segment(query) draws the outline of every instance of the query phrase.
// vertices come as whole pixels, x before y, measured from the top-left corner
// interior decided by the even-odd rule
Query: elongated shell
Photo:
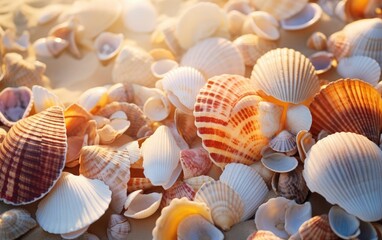
[[[363,81],[354,79],[340,79],[328,85],[316,95],[310,106],[310,109],[313,119],[311,130],[312,134],[317,136],[322,129],[329,133],[342,132],[352,132],[364,135],[374,142],[378,144],[380,134],[382,127],[382,99],[378,91],[369,84]]]
[[[319,82],[315,73],[315,69],[307,58],[299,52],[292,49],[285,48],[272,50],[263,55],[257,62],[252,71],[251,78],[256,88],[265,92],[264,93],[282,101],[297,104],[302,102],[309,98],[319,91]]]
[[[296,0],[298,1],[290,0],[270,0],[266,1],[256,0],[251,0],[251,2],[255,7],[258,10],[265,11],[269,13],[279,20],[285,19],[290,17],[296,14],[302,10],[304,8],[308,1],[306,0]]]
[[[353,56],[348,58],[342,58],[339,62],[337,68],[337,72],[344,78],[348,78],[359,79],[369,83],[374,86],[376,86],[380,79],[381,73],[381,68],[377,61],[369,57],[363,56]]]
[[[0,146],[0,157],[2,160],[0,163],[0,180],[1,198],[4,202],[15,205],[27,204],[35,201],[46,195],[52,188],[61,174],[65,164],[67,141],[63,112],[60,107],[53,107],[32,116],[19,121],[11,128]]]
[[[258,117],[259,112],[257,108],[257,103],[262,99],[256,95],[249,79],[236,75],[221,75],[209,79],[207,83],[200,91],[197,97],[194,109],[195,123],[198,132],[198,136],[202,138],[203,146],[209,153],[212,161],[217,165],[222,167],[231,162],[238,162],[250,164],[260,159],[260,152],[263,146],[267,145],[268,139],[262,134]]]
[[[353,133],[345,133],[341,132],[330,135],[320,140],[311,148],[305,161],[303,175],[309,189],[313,192],[317,192],[326,198],[326,200],[332,204],[337,204],[350,213],[365,221],[376,221],[382,218],[382,202],[376,199],[381,199],[382,195],[381,175],[382,167],[382,152],[376,144],[361,135]]]
[[[29,212],[23,209],[12,209],[5,212],[0,215],[0,238],[4,240],[11,240],[16,239],[30,230],[36,226],[36,222],[31,216]]]

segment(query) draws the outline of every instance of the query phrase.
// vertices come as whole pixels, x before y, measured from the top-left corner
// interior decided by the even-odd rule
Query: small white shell
[[[196,214],[187,217],[182,220],[178,226],[177,230],[177,234],[178,240],[201,239],[206,238],[216,240],[223,240],[224,236],[222,232],[206,219],[200,215]]]
[[[283,173],[289,172],[295,169],[298,165],[298,160],[294,157],[288,157],[287,155],[279,153],[274,153],[262,157],[261,161],[265,167],[266,167],[272,171],[276,172]]]
[[[378,85],[381,75],[381,68],[376,60],[369,57],[363,56],[354,56],[346,58],[341,58],[338,64],[337,69],[338,74],[345,78],[355,78],[360,79],[369,83],[374,86]]]
[[[334,57],[333,54],[325,51],[321,51],[315,53],[308,57],[310,61],[314,67],[316,71],[316,74],[321,74],[326,72],[330,70],[332,66],[332,61]]]
[[[280,33],[278,29],[279,25],[277,21],[273,16],[266,12],[260,11],[255,11],[248,15],[247,18],[244,23],[243,28],[243,33],[254,33],[258,36],[265,39],[270,40],[278,40],[280,37]]]
[[[153,96],[148,98],[145,102],[143,106],[143,112],[150,120],[155,121],[161,121],[165,119],[169,116],[171,109],[171,105],[164,93],[158,89],[152,89],[156,91],[156,94]]]
[[[285,130],[283,130],[272,139],[269,143],[270,148],[277,152],[288,153],[295,150],[297,146],[296,147],[296,143],[295,136],[289,132]]]
[[[228,29],[230,34],[233,38],[234,38],[241,35],[242,31],[242,28],[246,18],[246,15],[238,11],[234,10],[227,12]]]
[[[141,219],[146,218],[150,216],[155,213],[158,208],[159,208],[162,197],[162,193],[158,193],[154,192],[149,194],[142,194],[143,190],[138,190],[129,194],[125,203],[124,208],[125,209],[124,216],[136,219]]]
[[[47,89],[43,87],[36,85],[35,84],[32,88],[32,92],[34,101],[34,110],[37,114],[38,113],[53,106],[59,106],[63,108],[64,108],[64,106],[58,97],[53,93]]]
[[[307,46],[312,49],[317,50],[319,51],[324,50],[327,48],[327,38],[325,34],[321,32],[315,32],[308,38],[307,42]]]
[[[131,31],[136,32],[143,33],[147,33],[151,32],[155,29],[157,21],[157,16],[158,14],[154,6],[150,0],[141,0],[139,1],[131,0],[124,1],[123,11],[122,16],[123,14],[123,22],[126,28]]]
[[[155,61],[151,66],[151,71],[154,76],[158,78],[163,78],[166,74],[172,70],[177,68],[179,64],[175,61],[170,59],[162,59]]]
[[[33,43],[33,47],[35,51],[37,56],[48,57],[56,57],[62,52],[69,46],[69,42],[61,38],[51,37],[45,37],[47,38],[42,38],[38,39]]]
[[[286,121],[286,127],[292,134],[297,135],[298,131],[305,130],[309,131],[312,124],[312,116],[310,112],[309,108],[303,105],[295,105],[297,106],[292,106],[288,108],[287,112]]]
[[[260,123],[261,131],[264,135],[265,136],[271,138],[275,134],[276,134],[280,127],[280,122],[283,111],[283,107],[280,106],[272,103],[268,102],[261,101],[258,106],[259,112],[259,119]]]
[[[358,219],[341,208],[337,206],[332,206],[328,214],[330,226],[333,231],[335,234],[343,239],[353,239],[359,235],[360,233],[360,223]]]
[[[310,3],[305,5],[305,6],[301,11],[289,18],[285,19],[281,21],[281,27],[286,30],[300,30],[309,27],[315,23],[321,18],[322,14],[322,10],[320,6],[318,4],[314,3]]]
[[[123,38],[124,38],[122,33],[116,34],[109,32],[102,32],[102,33],[98,35],[94,42],[94,47],[98,58],[102,61],[106,61],[113,58],[118,54],[122,47],[123,42]]]

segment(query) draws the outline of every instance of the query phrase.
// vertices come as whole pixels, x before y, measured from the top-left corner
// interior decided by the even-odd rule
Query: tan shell
[[[50,107],[55,106],[59,106],[63,108],[64,106],[58,96],[56,95],[51,91],[43,87],[36,85],[32,86],[32,91],[34,103],[34,111],[37,113],[49,108]]]
[[[325,34],[321,32],[315,32],[308,38],[307,42],[307,46],[312,49],[315,50],[319,51],[324,50],[327,48],[327,38]]]
[[[29,212],[23,209],[19,209],[15,208],[17,209],[12,209],[2,213],[0,216],[0,239],[7,240],[11,240],[16,239],[24,234],[37,225],[35,220],[31,216]]]
[[[248,239],[246,240],[280,240],[282,239],[278,237],[270,231],[263,230],[259,230],[254,232],[246,238]]]
[[[309,0],[269,0],[265,1],[259,0],[251,0],[251,2],[257,10],[265,11],[269,13],[279,20],[285,19],[290,17],[301,11],[305,6]]]
[[[180,181],[178,181],[170,188],[166,190],[165,191],[162,198],[161,205],[162,208],[168,206],[171,202],[173,199],[177,198],[179,199],[185,197],[192,202],[193,198],[194,200],[195,192],[191,186],[184,182]]]
[[[52,188],[61,174],[65,164],[67,141],[63,112],[60,107],[53,107],[30,117],[21,120],[12,127],[3,141],[0,146],[0,157],[2,160],[0,164],[1,169],[0,178],[1,199],[5,202],[14,205],[20,205],[30,203],[36,201],[46,195]]]
[[[127,237],[131,229],[130,230],[130,225],[127,218],[122,215],[118,214],[111,214],[110,217],[108,224],[107,232],[107,236],[109,240],[125,240]]]
[[[153,186],[149,179],[148,178],[144,178],[132,177],[127,184],[128,192],[132,192],[140,189],[145,190],[150,188],[153,187]]]
[[[335,233],[331,230],[328,217],[325,213],[324,215],[315,216],[303,223],[300,227],[298,233],[300,239],[313,240],[313,239],[324,240],[335,240],[339,239]]]
[[[203,184],[215,180],[211,177],[206,175],[202,175],[200,176],[189,178],[184,180],[184,182],[191,186],[194,190],[195,192],[198,191]]]

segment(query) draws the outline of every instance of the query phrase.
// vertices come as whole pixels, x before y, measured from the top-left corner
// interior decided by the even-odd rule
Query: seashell
[[[261,162],[262,161],[257,161],[259,162],[256,162],[249,166],[251,167],[257,171],[257,172],[262,178],[266,184],[269,189],[271,187],[271,183],[274,172],[265,167]]]
[[[223,10],[219,8],[219,6],[215,4],[207,2],[200,2],[188,8],[179,16],[177,24],[175,28],[175,36],[177,39],[180,46],[184,49],[188,49],[196,44],[196,43],[213,36],[221,32],[228,32],[228,25],[227,18]]]
[[[272,41],[277,40],[280,38],[280,33],[278,29],[279,25],[279,24],[275,18],[270,14],[266,12],[262,11],[254,11],[248,15],[243,25],[242,32],[245,33],[253,33],[263,39]]]
[[[319,91],[319,82],[313,66],[307,58],[299,52],[292,49],[284,48],[279,48],[268,52],[258,59],[257,63],[254,67],[251,75],[251,79],[256,88],[273,97],[284,102],[298,104],[306,100]],[[293,71],[293,76],[289,74]]]
[[[306,5],[308,1],[309,0],[300,0],[296,1],[288,0],[287,1],[283,0],[273,0],[267,1],[255,0],[251,0],[251,2],[257,10],[264,11],[269,13],[274,16],[277,20],[281,20],[286,19],[300,12]]]
[[[197,214],[201,216],[211,223],[213,222],[211,216],[211,210],[207,207],[205,203],[193,201],[191,201],[186,198],[182,198],[180,199],[175,199],[171,201],[170,205],[162,209],[161,215],[156,221],[155,227],[152,232],[153,238],[158,240],[173,239],[177,238],[177,230],[180,223],[189,216]]]
[[[272,139],[269,143],[270,148],[277,152],[287,153],[295,150],[297,146],[296,143],[295,136],[289,132],[285,130],[283,130]]]
[[[127,218],[122,215],[116,214],[111,214],[110,217],[108,224],[107,231],[107,236],[109,240],[123,240],[127,238],[128,234],[131,230],[130,225],[127,219]]]
[[[19,36],[16,36],[16,30],[9,28],[7,29],[6,29],[2,35],[2,40],[1,38],[2,44],[2,48],[3,48],[5,52],[23,52],[27,51],[30,44],[30,37],[29,32],[25,31]]]
[[[185,184],[186,183],[193,188],[194,191],[197,192],[203,184],[215,180],[211,177],[206,175],[199,175],[201,176],[191,177],[193,178],[184,179]]]
[[[296,204],[293,200],[288,206],[288,207],[285,214],[285,229],[288,233],[290,235],[297,233],[299,228],[304,222],[312,217],[312,210],[311,203],[307,202],[303,204]]]
[[[151,66],[151,71],[154,76],[158,78],[163,78],[166,74],[172,70],[177,68],[178,67],[178,63],[176,61],[169,59],[162,59],[154,62]]]
[[[257,105],[261,98],[256,95],[249,79],[236,75],[221,75],[209,79],[206,85],[200,91],[197,97],[194,109],[195,123],[198,130],[198,136],[202,138],[203,147],[209,152],[211,160],[220,167],[232,162],[238,162],[246,164],[251,164],[260,158],[260,150],[268,143],[268,139],[262,135],[258,117],[259,113]]]
[[[370,18],[377,17],[378,15],[378,10],[381,6],[381,2],[377,0],[378,1],[368,0],[359,2],[351,0],[349,2],[345,2],[344,5],[344,11],[346,16],[346,20],[351,21],[352,21],[365,18]]]
[[[340,32],[336,32],[329,36],[327,43],[327,47],[328,51],[332,53],[337,60],[349,55],[350,49],[350,43],[347,36],[346,35],[343,31],[338,31]]]
[[[185,197],[191,201],[192,201],[195,195],[195,191],[194,190],[191,186],[186,183],[179,181],[178,181],[170,188],[165,191],[162,198],[161,205],[162,208],[168,206],[171,202],[173,199],[177,198],[179,199]]]
[[[219,240],[223,240],[224,238],[224,234],[217,228],[211,223],[203,217],[197,214],[194,214],[189,216],[182,220],[178,226],[177,231],[177,239],[183,240],[190,239],[200,239],[205,238]]]
[[[339,238],[335,234],[330,228],[328,216],[325,214],[323,215],[315,216],[308,220],[303,223],[300,227],[297,233],[290,238],[291,239],[304,239],[308,240],[312,239],[316,239],[325,240],[323,239],[332,240],[336,240]]]
[[[122,15],[124,26],[129,30],[134,32],[143,33],[147,33],[151,32],[155,29],[157,22],[158,14],[156,9],[152,2],[148,0],[138,1],[128,0],[123,2],[123,10]]]
[[[321,51],[326,49],[327,47],[327,38],[325,34],[321,32],[315,32],[308,38],[307,42],[307,46],[312,49],[314,50]]]
[[[0,156],[2,160],[0,164],[1,173],[0,178],[1,199],[7,204],[20,205],[31,203],[45,196],[52,188],[61,174],[64,167],[66,156],[66,133],[62,109],[58,107],[53,107],[44,111],[19,121],[11,128],[0,146]]]
[[[233,43],[240,51],[244,60],[245,65],[248,66],[254,66],[259,58],[264,54],[269,51],[273,49],[277,48],[277,43],[273,41],[270,41],[253,34],[245,34],[240,36],[233,41]]]
[[[333,82],[328,85],[316,95],[313,101],[310,105],[310,109],[313,119],[311,131],[314,136],[317,136],[320,131],[324,130],[330,134],[337,132],[352,132],[364,135],[374,142],[378,144],[381,128],[381,119],[382,101],[380,94],[369,84],[363,81],[354,79],[340,79],[334,82]]]
[[[232,11],[237,11],[243,14],[247,15],[254,11],[254,9],[253,7],[248,1],[244,0],[229,0],[231,1],[228,1],[224,4],[223,8],[226,13],[228,13]]]
[[[202,186],[196,193],[194,201],[206,203],[211,210],[211,214],[214,224],[220,228],[225,231],[229,230],[233,225],[241,221],[244,213],[244,203],[241,198],[239,194],[234,191],[231,187],[224,183],[219,181],[212,181],[204,184]]]
[[[168,48],[173,54],[177,55],[181,55],[182,51],[183,51],[179,44],[179,43],[175,35],[175,30],[178,23],[178,19],[172,18],[167,18],[167,19],[159,24],[158,25],[155,30],[152,34],[151,38],[151,42],[154,44],[161,44]]]
[[[271,231],[259,230],[254,232],[246,238],[248,239],[246,240],[280,240],[282,239],[278,237],[273,233]]]
[[[359,239],[363,239],[378,240],[378,234],[376,228],[369,222],[365,222],[361,221],[360,224],[360,232],[362,232],[358,236]]]
[[[122,47],[123,41],[124,39],[123,34],[116,34],[109,32],[101,32],[96,38],[94,42],[94,48],[95,48],[98,59],[102,61],[107,61],[113,58],[118,54]]]
[[[133,102],[134,98],[134,89],[132,85],[133,84],[127,84],[117,83],[108,88],[107,93],[108,97],[108,101],[109,103],[116,102],[129,102],[129,103]]]
[[[87,90],[81,94],[77,101],[77,103],[87,111],[91,113],[94,113],[107,104],[107,88],[105,87],[95,87]]]
[[[199,148],[189,149],[184,149],[180,151],[180,162],[182,166],[183,172],[183,173],[185,179],[198,176],[207,174],[209,170],[212,166],[212,163],[210,159],[209,160],[209,155],[207,151],[203,148],[201,147],[197,147]]]
[[[337,206],[332,206],[328,214],[330,226],[333,232],[338,236],[343,239],[352,239],[356,237],[360,234],[360,221],[354,216],[348,213],[339,207]]]
[[[16,53],[6,53],[3,59],[3,72],[4,76],[1,82],[1,87],[15,87],[24,86],[30,88],[34,85],[38,85],[45,86],[49,85],[49,80],[44,74],[46,67],[44,63],[38,61],[26,60],[20,55]]]
[[[294,106],[289,106],[286,114],[286,127],[292,134],[297,135],[299,131],[305,130],[309,131],[311,127],[312,123],[312,116],[310,111],[309,108],[303,105],[298,105]]]
[[[48,57],[57,57],[69,46],[69,42],[68,41],[61,38],[53,37],[45,37],[47,38],[42,38],[38,39],[33,43],[33,47],[37,56]]]
[[[311,148],[305,161],[303,175],[308,187],[312,192],[316,192],[323,196],[330,204],[337,204],[351,214],[364,221],[376,221],[382,218],[382,211],[381,202],[376,200],[382,193],[382,189],[379,183],[381,178],[380,171],[382,167],[382,153],[377,145],[363,136],[355,133],[346,133],[342,132],[330,135],[319,141]],[[368,190],[373,188],[373,191]]]
[[[144,113],[150,120],[155,121],[161,121],[167,118],[169,115],[171,111],[171,105],[168,99],[163,92],[158,89],[153,89],[156,90],[154,95],[146,100],[143,106],[143,111]]]
[[[110,118],[110,122],[109,122],[99,129],[97,129],[97,132],[100,138],[100,143],[103,144],[109,144],[113,142],[119,137],[129,128],[131,123],[127,119],[127,118],[126,114],[122,111],[117,111],[117,112],[111,115]],[[120,115],[122,116],[117,116]]]
[[[316,71],[316,74],[321,74],[326,72],[330,70],[332,66],[333,56],[333,54],[325,51],[321,51],[315,53],[308,57],[314,67]]]
[[[126,191],[127,193],[127,183],[130,178],[130,164],[128,150],[120,151],[115,150],[105,147],[95,145],[93,146],[86,146],[81,149],[79,173],[88,178],[93,179],[99,179],[109,186],[112,194],[111,208],[117,212],[121,211],[127,198]]]
[[[205,77],[207,79],[211,78],[211,77],[223,74],[231,74],[244,75],[245,70],[245,66],[243,58],[240,52],[233,43],[223,38],[208,38],[200,41],[188,50],[182,57],[180,64],[182,66],[189,66],[194,68],[200,71]]]
[[[24,234],[37,225],[35,220],[31,216],[31,215],[27,210],[21,209],[13,209],[3,212],[0,216],[0,238],[4,240],[9,240],[16,239]]]
[[[152,187],[154,187],[148,178],[130,178],[130,179],[127,184],[127,191],[130,192],[131,192],[142,189],[142,190],[146,190]]]
[[[310,149],[316,142],[313,137],[311,133],[305,130],[302,130],[297,134],[296,139],[297,146],[299,157],[300,155],[300,159],[303,163],[305,161],[307,154]]]
[[[335,17],[339,18],[342,22],[346,22],[347,21],[346,17],[347,18],[345,11],[345,3],[341,1],[337,3],[334,10],[335,16]]]
[[[53,3],[42,8],[37,20],[37,24],[40,25],[44,25],[49,23],[53,21],[58,18],[61,13],[65,11],[66,10],[64,10],[67,6],[63,4]]]
[[[261,161],[265,167],[274,172],[281,173],[285,173],[289,172],[293,170],[298,166],[298,162],[296,158],[294,157],[290,157],[284,154],[280,153],[274,153],[262,157]]]
[[[150,54],[143,50],[139,48],[127,45],[125,45],[121,50],[115,61],[115,63],[112,72],[112,78],[113,82],[118,83],[132,83],[139,84],[145,86],[151,86],[155,84],[156,78],[152,74],[150,68],[154,61]]]
[[[268,188],[260,175],[252,168],[243,164],[231,163],[226,166],[223,172],[220,176],[219,180],[226,184],[234,190],[240,197],[244,204],[244,212],[241,218],[242,222],[246,220],[253,216],[255,212],[265,199],[268,192]]]
[[[283,107],[277,105],[270,102],[261,101],[258,105],[259,116],[258,116],[260,124],[261,131],[263,135],[269,138],[273,137],[279,130],[281,126],[280,127],[281,118],[283,111]]]
[[[235,10],[232,10],[227,13],[227,18],[228,30],[232,38],[233,39],[240,36],[242,33],[243,24],[244,24],[246,17],[246,15],[240,12]]]
[[[307,28],[319,21],[322,15],[322,10],[320,6],[318,4],[314,3],[307,3],[304,8],[296,14],[288,18],[281,20],[281,27],[285,30],[299,30]]]
[[[124,205],[124,216],[136,219],[143,219],[148,217],[155,213],[158,208],[159,208],[162,197],[162,193],[158,193],[154,192],[149,194],[142,194],[143,190],[138,190],[129,194],[126,201]]]
[[[89,225],[96,221],[104,214],[108,207],[111,200],[111,192],[108,187],[101,181],[97,179],[89,179],[81,175],[77,176],[66,172],[63,172],[57,183],[47,197],[46,197],[38,204],[38,208],[36,213],[36,217],[39,224],[45,231],[56,234],[72,234],[78,236],[82,234],[83,229],[87,229]]]
[[[31,111],[33,107],[33,97],[32,92],[29,88],[25,87],[9,88],[10,87],[3,89],[0,93],[0,121],[5,125],[9,127],[13,126],[19,120],[27,117]]]
[[[380,80],[381,72],[381,68],[376,60],[365,56],[352,56],[352,57],[340,59],[338,64],[337,69],[338,74],[344,78],[360,79],[371,84],[371,85],[376,86]]]
[[[164,59],[173,60],[174,60],[175,62],[176,58],[172,52],[171,51],[164,48],[154,48],[150,50],[149,53],[153,58],[156,61]]]
[[[5,138],[7,134],[7,130],[6,130],[2,127],[0,127],[0,143],[3,142],[3,141]]]
[[[34,105],[34,112],[38,113],[45,110],[49,108],[49,107],[58,106],[63,108],[64,106],[58,97],[54,93],[47,89],[43,87],[36,85],[35,84],[32,88],[33,101]]]
[[[197,133],[197,129],[194,123],[195,119],[193,115],[188,115],[190,114],[185,113],[178,109],[175,109],[174,114],[174,122],[176,126],[176,128],[179,134],[185,141],[188,145],[192,145],[193,142],[197,139],[198,139]]]

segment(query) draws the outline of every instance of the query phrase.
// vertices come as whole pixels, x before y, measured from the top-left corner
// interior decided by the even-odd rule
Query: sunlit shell
[[[0,238],[4,240],[9,240],[16,239],[24,234],[36,226],[36,221],[32,218],[30,213],[23,209],[19,209],[15,208],[17,209],[13,209],[3,212],[0,216]]]
[[[80,95],[77,101],[78,104],[86,110],[91,113],[94,113],[107,104],[107,88],[105,87],[95,87],[87,90]]]
[[[29,40],[30,38],[29,32],[25,31],[19,36],[16,35],[16,31],[13,29],[7,28],[2,35],[1,41],[2,43],[2,48],[3,48],[5,52],[23,52],[27,51],[30,44]]]
[[[290,106],[287,111],[286,116],[286,127],[291,133],[295,135],[302,130],[310,130],[312,123],[312,116],[310,112],[309,108],[303,105],[298,105],[294,106]]]
[[[178,109],[175,109],[174,116],[174,122],[176,126],[177,130],[179,134],[190,147],[196,139],[198,139],[197,133],[197,129],[194,123],[195,119],[193,115],[188,115],[190,114],[185,113]]]
[[[280,124],[283,111],[283,107],[277,105],[270,102],[261,101],[258,105],[258,108],[259,114],[258,116],[260,124],[262,134],[269,138],[273,137],[279,130],[281,126],[281,124]]]
[[[299,52],[292,49],[285,48],[272,50],[263,55],[257,62],[253,69],[251,78],[256,88],[277,99],[282,101],[296,104],[300,103],[309,98],[319,91],[319,82],[315,73],[315,69],[307,58]]]
[[[350,49],[350,42],[349,42],[347,37],[343,31],[338,31],[340,32],[336,32],[329,36],[327,43],[327,47],[329,52],[333,53],[334,56],[337,60],[342,58],[343,57],[348,56]]]
[[[339,62],[337,68],[337,73],[344,78],[348,78],[359,79],[369,83],[374,86],[379,82],[381,74],[381,68],[376,60],[365,56],[353,56],[348,58],[342,58]]]
[[[151,66],[151,71],[154,76],[158,78],[162,78],[168,73],[172,70],[177,68],[178,67],[178,63],[174,60],[170,59],[162,59],[155,61]]]
[[[195,192],[198,191],[203,184],[215,180],[211,177],[206,175],[203,175],[199,176],[186,179],[183,181],[193,188]]]
[[[183,172],[184,177],[185,179],[201,175],[207,174],[212,165],[212,161],[209,158],[208,152],[204,149],[204,148],[200,147],[199,148],[187,149],[181,150],[180,155],[180,162],[182,166]]]
[[[329,133],[342,132],[352,132],[364,135],[374,142],[378,144],[380,135],[382,123],[382,117],[381,113],[382,109],[382,100],[380,95],[376,89],[372,86],[364,81],[352,79],[341,79],[329,84],[316,95],[313,101],[309,106],[313,119],[311,131],[314,136],[317,136],[320,131],[324,130]]]
[[[291,239],[304,239],[308,240],[313,239],[326,240],[337,240],[338,238],[330,228],[328,216],[325,213],[324,215],[316,216],[306,221],[301,225],[297,234],[296,234],[295,238],[292,237]]]
[[[111,214],[110,217],[108,224],[107,231],[107,236],[109,240],[125,240],[127,237],[131,229],[130,230],[130,225],[127,219],[127,218],[122,215],[116,214]]]
[[[378,200],[382,197],[382,186],[380,183],[382,177],[380,173],[382,170],[382,152],[378,146],[364,136],[354,133],[346,133],[343,132],[330,135],[320,140],[311,148],[305,161],[303,175],[309,189],[313,192],[317,192],[323,196],[330,204],[337,204],[348,212],[365,221],[376,221],[382,219],[382,202]]]
[[[226,14],[227,16],[228,26],[228,30],[232,38],[233,39],[241,35],[242,33],[243,24],[244,24],[246,17],[246,15],[238,11],[234,10],[231,11],[230,11]]]
[[[156,88],[154,88],[153,95],[146,100],[143,106],[143,111],[144,113],[150,120],[155,121],[161,121],[167,118],[169,115],[171,111],[171,105],[167,96],[160,90]]]
[[[21,86],[16,88],[10,88],[10,87],[3,89],[0,93],[0,121],[5,125],[9,127],[13,126],[19,120],[27,117],[33,108],[33,97],[32,92],[29,88]]]
[[[134,89],[132,85],[133,84],[127,84],[117,83],[108,88],[107,92],[108,100],[109,103],[115,102],[129,102],[129,103],[133,102],[134,98]]]
[[[314,66],[316,73],[317,74],[321,74],[326,72],[330,70],[332,66],[333,59],[334,57],[332,53],[324,51],[319,51],[321,52],[317,52],[309,56],[309,59],[313,66]]]
[[[194,68],[200,71],[207,79],[217,75],[226,74],[233,74],[244,75],[245,70],[245,66],[243,58],[238,48],[233,45],[233,43],[223,38],[209,38],[199,42],[189,49],[182,57],[180,64],[182,66],[189,66]]]
[[[53,107],[44,111],[19,121],[10,130],[0,146],[0,156],[2,160],[0,164],[1,173],[0,174],[1,199],[5,202],[14,205],[20,205],[33,202],[45,196],[52,188],[61,174],[64,167],[66,156],[66,133],[62,108],[57,107]]]
[[[270,14],[266,12],[262,11],[254,11],[248,15],[243,25],[243,30],[242,28],[243,33],[253,33],[260,37],[261,38],[268,40],[278,40],[280,37],[280,33],[278,28],[279,24],[275,18]]]
[[[155,29],[157,21],[158,14],[156,9],[152,2],[148,0],[134,1],[136,0],[127,0],[123,2],[123,6],[122,17],[124,25],[127,29],[134,32],[145,33],[151,32]]]
[[[270,148],[277,152],[287,153],[296,149],[296,143],[295,136],[289,132],[285,130],[283,130],[270,141],[269,144]]]
[[[51,3],[53,4],[50,4],[41,9],[41,11],[39,14],[37,21],[38,25],[44,25],[49,23],[58,18],[61,13],[63,12],[66,7],[66,5],[55,3]]]
[[[254,4],[254,5],[257,10],[265,11],[269,13],[279,20],[285,19],[290,17],[296,14],[302,10],[305,6],[307,4],[308,0],[296,0],[298,1],[290,0],[270,0],[266,1],[258,0],[251,0],[251,3]]]
[[[54,93],[47,89],[43,87],[36,85],[32,86],[32,91],[34,103],[34,110],[37,114],[38,113],[50,107],[57,106],[64,107],[60,99]]]
[[[248,239],[246,240],[280,240],[282,239],[278,237],[273,233],[271,231],[259,230],[254,232],[246,238]]]
[[[126,201],[124,205],[124,216],[136,219],[141,219],[146,218],[150,216],[155,213],[158,208],[159,208],[162,197],[162,193],[157,193],[155,192],[147,194],[142,194],[143,190],[138,190],[129,194]]]
[[[176,198],[180,199],[181,198],[186,197],[187,199],[192,201],[195,195],[195,191],[194,190],[191,186],[184,182],[180,181],[178,181],[170,188],[165,191],[162,198],[161,206],[162,208],[168,206],[171,202],[172,200]]]
[[[177,231],[177,235],[178,239],[183,239],[183,240],[195,238],[197,239],[206,238],[217,240],[223,240],[224,238],[224,234],[217,228],[203,217],[197,214],[194,214],[189,216],[182,221],[179,225]]]
[[[319,21],[322,15],[322,10],[320,6],[318,4],[314,3],[307,3],[304,8],[296,14],[288,18],[282,20],[281,23],[281,27],[286,30],[299,30],[307,28]]]
[[[359,230],[360,222],[355,216],[354,216],[348,213],[344,210],[341,208],[337,206],[333,206],[330,210],[328,215],[330,226],[330,227],[334,233],[342,239],[352,239],[357,237],[360,233],[360,228]]]
[[[265,167],[272,171],[280,173],[285,173],[289,172],[293,170],[298,166],[298,162],[296,158],[294,157],[290,157],[284,154],[280,153],[274,153],[262,157],[261,161]]]
[[[307,46],[312,49],[317,50],[319,51],[324,50],[327,48],[327,38],[325,34],[321,32],[315,32],[308,38],[307,42]]]
[[[128,192],[132,192],[140,189],[145,190],[150,188],[153,187],[153,186],[149,179],[147,178],[130,178],[129,183],[128,181],[127,186]]]
[[[156,224],[153,230],[152,234],[154,239],[158,240],[177,239],[177,230],[180,223],[186,218],[191,215],[197,214],[201,216],[211,223],[213,223],[211,216],[211,210],[207,207],[205,203],[191,201],[186,198],[180,199],[175,199],[171,201],[170,205],[162,209],[160,217],[156,220]]]
[[[69,42],[68,41],[61,38],[53,37],[47,37],[45,38],[41,38],[36,40],[33,44],[33,46],[37,56],[46,57],[57,57],[69,46]]]
[[[97,56],[101,61],[105,61],[109,60],[113,58],[118,54],[122,47],[123,41],[123,34],[116,34],[108,32],[102,32],[102,33],[98,35],[94,42],[94,47],[97,54]]]
[[[195,124],[198,130],[198,134],[202,139],[204,148],[209,152],[211,160],[220,167],[232,162],[238,162],[250,164],[260,159],[260,150],[268,143],[268,139],[262,135],[260,125],[258,118],[259,113],[257,105],[261,98],[255,95],[255,91],[251,84],[249,79],[236,75],[221,75],[209,79],[207,83],[200,91],[197,97],[194,110]]]
[[[172,60],[176,60],[176,58],[172,52],[171,51],[164,48],[154,48],[150,50],[149,53],[154,59],[156,61],[164,59]]]
[[[242,0],[230,0],[232,1],[228,1],[224,4],[223,9],[224,9],[226,13],[228,13],[232,11],[237,11],[242,13],[246,15],[254,11],[254,10],[253,6],[248,2],[250,1]]]

